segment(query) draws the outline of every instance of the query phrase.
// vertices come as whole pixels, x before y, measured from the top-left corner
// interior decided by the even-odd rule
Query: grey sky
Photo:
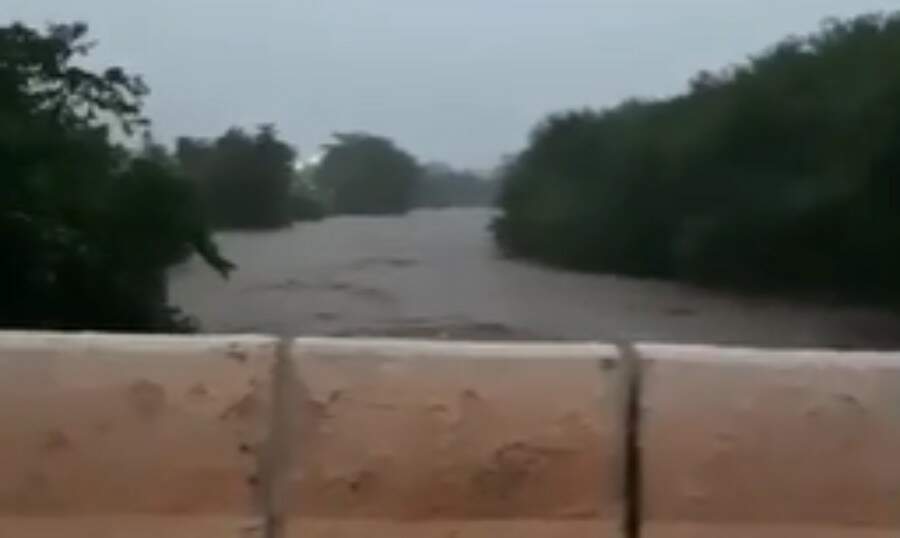
[[[284,136],[309,156],[336,130],[365,130],[390,136],[424,159],[442,159],[458,165],[482,167],[494,164],[501,155],[521,148],[531,127],[548,112],[573,107],[610,105],[632,95],[657,96],[680,91],[695,71],[735,63],[790,33],[809,33],[825,16],[847,16],[871,11],[900,9],[899,0],[228,0],[0,0],[0,15],[39,24],[50,21],[85,20],[101,44],[95,55],[97,62],[120,64],[145,75],[153,90],[147,111],[163,141],[182,134],[212,136],[234,124],[276,123]]]

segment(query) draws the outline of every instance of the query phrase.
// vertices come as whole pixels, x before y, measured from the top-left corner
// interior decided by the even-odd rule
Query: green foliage
[[[0,259],[0,327],[125,330],[174,330],[186,328],[185,320],[166,304],[166,269],[196,250],[225,275],[232,267],[217,251],[209,236],[190,183],[148,155],[136,157],[110,142],[109,125],[116,125],[127,133],[146,124],[141,114],[141,101],[148,90],[141,80],[113,67],[100,74],[72,65],[73,60],[90,52],[86,26],[80,24],[51,26],[45,34],[17,23],[0,29],[0,241],[4,254]]]
[[[326,215],[325,209],[322,203],[312,197],[294,193],[290,199],[290,209],[293,220],[298,221],[315,221],[322,220]]]
[[[581,269],[685,279],[707,284],[765,290],[838,292],[849,297],[896,302],[900,291],[900,100],[900,16],[868,16],[844,22],[829,21],[819,33],[804,39],[791,37],[745,64],[718,74],[703,72],[692,81],[690,93],[667,100],[648,102],[632,101],[610,110],[572,112],[551,117],[534,131],[530,146],[506,168],[500,202],[505,214],[495,222],[495,238],[509,252]]]
[[[317,168],[315,182],[325,195],[333,212],[341,214],[389,214],[404,213],[410,209],[417,180],[420,175],[419,167],[414,158],[387,139],[366,134],[335,134],[335,142],[327,146],[327,153]]]
[[[290,193],[293,176],[293,164],[297,152],[289,145],[279,139],[273,126],[264,125],[254,136],[234,127],[212,142],[188,138],[180,138],[177,143],[177,159],[185,173],[199,185],[206,210],[213,225],[218,228],[275,228],[288,225],[292,220]]]
[[[423,167],[422,174],[416,186],[413,203],[417,207],[429,207],[433,208],[450,207],[468,207],[489,206],[493,204],[497,195],[497,182],[484,178],[473,172],[456,170],[446,164],[434,163]]]
[[[296,221],[315,221],[323,219],[326,215],[325,202],[321,193],[317,188],[314,180],[317,167],[310,166],[296,173],[292,182],[290,196],[290,205],[292,217]]]

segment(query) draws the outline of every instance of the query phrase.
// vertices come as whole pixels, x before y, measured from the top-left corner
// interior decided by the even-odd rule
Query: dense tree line
[[[497,182],[471,171],[456,169],[444,163],[432,163],[422,167],[420,177],[415,189],[412,204],[417,207],[431,208],[454,207],[468,207],[489,206],[493,205],[497,195]]]
[[[706,284],[764,290],[838,292],[848,297],[895,302],[900,298],[900,28],[900,16],[866,16],[848,21],[828,21],[819,32],[809,37],[787,39],[744,64],[719,73],[701,73],[692,81],[689,93],[665,100],[628,102],[610,110],[569,112],[551,117],[534,131],[529,147],[506,167],[500,203],[505,213],[494,224],[497,241],[508,252],[580,269],[684,279]]]
[[[304,183],[312,186],[316,194],[306,195],[306,199],[321,200],[327,211],[336,214],[401,214],[415,208],[486,206],[493,205],[497,195],[497,183],[470,171],[456,169],[444,163],[419,164],[415,158],[388,138],[365,133],[337,133],[334,142],[325,146],[326,152],[321,162],[309,171],[310,179]]]
[[[289,144],[280,140],[273,126],[264,125],[254,135],[237,128],[232,128],[212,142],[184,136],[177,141],[176,156],[181,169],[198,185],[209,219],[216,228],[275,228],[288,225],[293,220],[291,196],[296,152]]]
[[[393,214],[406,212],[411,208],[414,190],[420,174],[420,168],[415,158],[386,138],[363,133],[336,133],[334,142],[326,146],[326,154],[315,170],[315,182],[324,194],[331,211],[340,214]]]
[[[272,126],[262,126],[255,135],[233,127],[213,141],[182,136],[176,143],[175,163],[179,170],[194,181],[199,189],[204,209],[214,227],[221,229],[264,229],[288,226],[295,221],[319,220],[330,214],[360,214],[379,215],[402,214],[416,207],[437,207],[490,205],[496,196],[496,182],[488,181],[471,172],[457,170],[443,164],[420,166],[413,156],[386,137],[363,133],[337,133],[332,143],[326,144],[324,156],[318,164],[295,170],[296,150],[280,139]],[[165,149],[159,147],[158,153],[165,154]]]
[[[20,24],[0,27],[0,243],[0,327],[125,330],[177,330],[186,328],[185,320],[166,304],[165,269],[196,251],[224,275],[233,267],[218,254],[199,207],[199,199],[193,187],[149,147],[140,155],[110,141],[112,128],[127,134],[147,128],[140,110],[147,88],[141,79],[114,67],[99,73],[79,67],[75,60],[92,50],[83,24],[53,25],[44,33]]]

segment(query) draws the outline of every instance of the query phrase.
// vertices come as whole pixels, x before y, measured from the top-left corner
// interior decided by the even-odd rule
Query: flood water
[[[900,318],[872,309],[804,304],[768,298],[753,298],[705,290],[679,284],[609,275],[578,274],[500,257],[486,229],[493,215],[488,209],[452,209],[415,212],[403,217],[339,217],[275,232],[228,232],[217,237],[224,254],[240,266],[226,282],[196,259],[174,269],[171,276],[171,300],[199,320],[205,332],[265,332],[288,335],[390,336],[498,340],[543,339],[550,340],[617,339],[768,346],[900,347]]]

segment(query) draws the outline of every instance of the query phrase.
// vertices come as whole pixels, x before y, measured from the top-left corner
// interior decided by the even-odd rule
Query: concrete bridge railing
[[[302,339],[286,342],[267,336],[133,336],[0,333],[0,537],[133,538],[169,537],[440,538],[722,537],[827,538],[896,536],[900,529],[900,354],[757,350],[655,345],[623,347],[601,344],[473,344],[403,341]]]

